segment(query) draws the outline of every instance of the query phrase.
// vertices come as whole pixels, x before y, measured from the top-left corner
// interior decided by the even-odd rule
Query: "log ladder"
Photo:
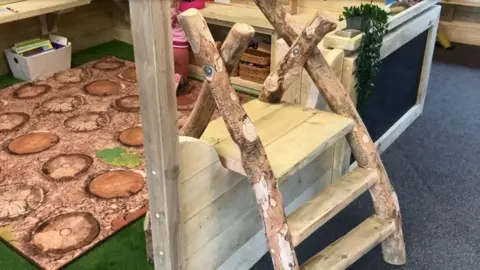
[[[204,71],[205,79],[200,96],[190,117],[180,134],[210,141],[214,146],[222,163],[226,168],[247,176],[253,189],[263,223],[269,249],[275,269],[345,269],[378,244],[382,244],[384,261],[394,265],[405,264],[406,256],[398,200],[375,146],[349,96],[326,62],[317,45],[325,35],[336,28],[335,24],[316,14],[303,30],[292,22],[283,7],[274,0],[253,0],[290,47],[285,57],[265,80],[264,88],[259,98],[241,106],[238,97],[230,84],[229,76],[254,34],[253,28],[244,24],[235,24],[219,49],[217,47],[204,19],[198,10],[190,9],[180,14],[178,18],[188,38],[197,61]],[[357,161],[358,167],[345,175],[287,216],[285,212],[280,186],[285,180],[317,157],[326,149],[345,136]],[[375,213],[347,234],[301,265],[298,264],[294,248],[367,190],[371,193]],[[315,110],[281,102],[284,92],[300,73],[304,66],[333,113]],[[223,118],[208,123],[216,106]],[[277,147],[278,156],[271,151],[273,143],[283,146]],[[277,141],[282,137],[283,143]]]

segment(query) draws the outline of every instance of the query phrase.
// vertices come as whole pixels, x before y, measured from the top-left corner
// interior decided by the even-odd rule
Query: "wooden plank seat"
[[[275,175],[281,184],[289,177],[296,173],[325,150],[353,129],[353,120],[331,113],[312,109],[289,103],[272,104],[264,103],[258,100],[253,100],[244,105],[245,110],[255,125],[260,138],[264,145]],[[229,135],[222,118],[218,118],[209,124],[201,139],[208,142],[214,146],[224,166],[233,171],[245,175],[240,155],[240,151]]]
[[[332,165],[325,156],[334,144],[352,130],[353,120],[332,113],[311,109],[288,103],[272,104],[264,103],[258,100],[253,100],[244,105],[245,110],[255,125],[260,138],[263,143],[273,170],[281,186],[281,190],[286,206],[287,221],[291,231],[293,244],[297,246],[314,232],[377,182],[379,178],[377,171],[358,167],[340,178],[325,181],[325,175],[331,173]],[[188,241],[185,248],[187,254],[192,254],[187,261],[187,269],[199,264],[205,266],[208,261],[221,269],[239,269],[251,266],[257,258],[251,252],[253,245],[257,253],[268,252],[261,228],[258,213],[254,203],[245,198],[251,196],[250,186],[241,175],[245,175],[240,156],[240,151],[229,135],[222,118],[218,118],[210,123],[201,139],[212,147],[210,151],[190,150],[185,152],[190,165],[200,158],[196,153],[201,151],[208,161],[201,161],[209,169],[201,171],[216,171],[208,177],[218,180],[200,180],[199,174],[189,178],[186,183],[195,183],[199,191],[203,189],[202,195],[208,187],[215,187],[214,191],[208,191],[207,200],[198,198],[184,203],[190,204],[183,212]],[[344,269],[391,234],[395,228],[393,220],[380,218],[374,215],[354,229],[340,240],[331,245],[302,265],[302,269]],[[194,249],[204,249],[213,252],[214,247],[218,248],[219,240],[226,241],[230,240],[235,244],[245,243],[240,249],[232,248],[222,249],[225,254],[209,257],[205,251],[195,252]],[[201,230],[192,229],[202,223],[195,219],[204,215],[213,225],[203,223]],[[223,165],[230,174],[217,174],[219,168],[210,168]],[[207,216],[204,209],[194,215],[192,210],[202,208],[209,209]],[[213,238],[210,243],[203,246],[206,238]],[[197,166],[188,165],[196,171],[200,171]],[[198,238],[199,231],[203,232],[203,239]],[[216,161],[216,165],[206,165]],[[192,190],[187,197],[192,198]],[[223,192],[217,191],[223,186]],[[215,237],[212,233],[221,233]]]
[[[200,140],[186,137],[180,137],[180,203],[183,228],[183,252],[185,260],[184,269],[247,269],[267,251],[261,221],[250,183],[245,177],[238,148],[231,139],[222,118],[218,118],[210,123]],[[339,172],[334,173],[334,160],[341,159],[335,155],[335,148],[352,128],[353,122],[349,119],[332,113],[310,109],[289,103],[273,104],[264,103],[258,100],[252,100],[244,105],[245,110],[255,125],[265,148],[275,174],[281,185],[281,191],[288,214],[332,184],[333,179],[340,179]],[[340,206],[331,211],[325,210],[325,215],[316,220],[310,220],[308,227],[302,226],[296,232],[298,239],[305,237],[331,215],[344,206]],[[344,195],[352,200],[361,192]],[[255,249],[247,248],[252,244],[257,245]]]
[[[0,13],[0,24],[37,16],[55,12],[76,7],[85,5],[90,4],[91,0],[26,0],[22,1],[17,1],[13,3],[9,3],[4,6],[9,8],[11,12],[4,12]]]

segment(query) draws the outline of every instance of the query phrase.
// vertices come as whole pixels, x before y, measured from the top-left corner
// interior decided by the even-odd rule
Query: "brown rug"
[[[144,169],[141,126],[134,63],[109,56],[57,74],[33,84],[21,83],[0,91],[0,237],[37,265],[46,269],[59,269],[123,227],[142,216],[147,211],[148,199]],[[177,96],[179,116],[185,118],[189,113],[201,88],[201,82],[191,81],[187,93]],[[248,97],[240,94],[242,102],[246,102]]]

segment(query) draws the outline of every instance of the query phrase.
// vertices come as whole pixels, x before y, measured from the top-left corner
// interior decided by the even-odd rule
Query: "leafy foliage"
[[[341,17],[338,19],[342,20],[355,17],[362,17],[363,22],[361,31],[364,33],[360,47],[359,53],[356,62],[356,68],[355,75],[357,80],[356,89],[358,96],[358,109],[360,110],[364,104],[367,98],[371,93],[374,86],[374,81],[378,71],[380,62],[380,50],[382,46],[384,36],[388,30],[388,13],[378,6],[370,4],[362,4],[359,6],[345,7]]]
[[[132,168],[139,166],[142,162],[141,156],[137,153],[127,152],[124,148],[120,147],[116,147],[112,148],[109,148],[96,151],[97,155],[105,162],[112,165],[117,166],[122,166]]]

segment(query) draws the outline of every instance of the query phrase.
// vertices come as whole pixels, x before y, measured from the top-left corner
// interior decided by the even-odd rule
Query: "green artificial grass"
[[[67,270],[100,270],[117,269],[134,270],[138,269],[145,270],[154,269],[153,265],[149,264],[146,260],[146,255],[145,240],[143,230],[143,218],[127,226],[127,227],[106,240],[101,244],[95,247],[89,252],[66,267]],[[122,59],[134,61],[133,47],[126,43],[118,41],[113,41],[79,52],[72,54],[72,65],[75,66],[100,58],[107,55],[112,55]],[[32,270],[37,268],[13,250],[0,242],[0,269],[9,270]],[[12,77],[11,75],[0,76],[0,89],[22,81]]]

